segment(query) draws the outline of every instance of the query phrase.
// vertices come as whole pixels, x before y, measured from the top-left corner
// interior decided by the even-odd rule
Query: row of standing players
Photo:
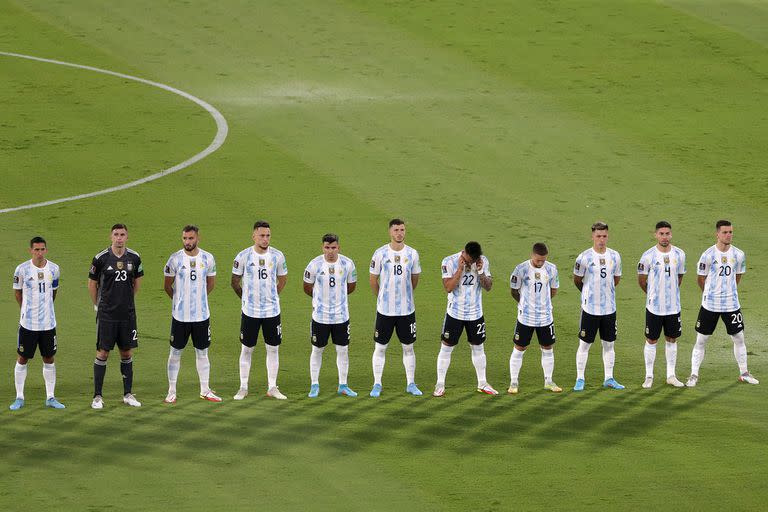
[[[677,339],[681,336],[680,284],[685,273],[685,252],[671,244],[671,225],[663,220],[655,226],[656,245],[643,254],[638,265],[638,283],[646,295],[645,389],[652,387],[656,345],[663,331],[666,341],[667,383],[675,387],[696,386],[707,340],[721,317],[731,337],[742,383],[759,384],[748,371],[743,320],[736,287],[746,270],[744,253],[732,245],[733,228],[729,221],[716,222],[716,244],[705,251],[698,262],[698,283],[704,295],[696,324],[697,339],[692,352],[691,374],[685,385],[676,378]],[[88,287],[97,315],[97,335],[92,408],[103,409],[102,388],[110,352],[118,345],[125,404],[136,407],[142,405],[132,393],[133,369],[132,350],[139,345],[134,299],[144,274],[139,254],[126,247],[129,232],[123,223],[111,226],[111,245],[94,257],[89,273]],[[287,399],[277,386],[281,332],[279,295],[286,283],[287,267],[284,255],[270,245],[272,231],[267,221],[257,221],[253,230],[254,245],[240,252],[233,263],[231,286],[242,302],[241,328],[240,387],[233,399],[242,400],[247,397],[252,353],[261,330],[265,345],[269,398]],[[173,302],[166,403],[174,403],[182,353],[190,338],[194,344],[201,399],[216,402],[222,401],[209,387],[210,364],[207,353],[211,339],[207,296],[215,284],[216,266],[214,256],[198,247],[198,227],[189,224],[182,229],[183,249],[171,255],[164,269],[164,289]],[[395,331],[402,345],[407,394],[422,395],[414,380],[416,325],[413,294],[421,272],[418,251],[405,244],[405,223],[398,218],[389,222],[390,242],[375,251],[370,266],[370,284],[378,300],[372,361],[374,381],[370,397],[380,397],[387,344]],[[340,396],[358,396],[347,384],[349,332],[348,294],[355,290],[357,275],[353,261],[339,253],[339,238],[333,233],[322,236],[322,254],[311,261],[303,273],[303,291],[312,298],[310,377],[309,398],[318,397],[322,354],[330,339],[335,344]],[[444,258],[440,267],[448,301],[437,362],[437,381],[432,396],[443,397],[451,353],[465,331],[477,377],[477,392],[493,395],[499,394],[486,380],[485,331],[481,294],[493,286],[489,262],[477,242],[468,242],[462,251]],[[31,260],[18,265],[14,274],[14,291],[21,309],[15,378],[17,396],[9,409],[23,408],[27,363],[40,348],[48,407],[65,408],[55,397],[56,320],[53,305],[58,287],[59,267],[47,259],[46,241],[38,236],[30,241]],[[613,376],[616,317],[615,288],[623,272],[619,253],[607,247],[608,225],[599,221],[592,225],[592,246],[577,257],[573,272],[574,283],[581,293],[580,340],[576,355],[577,378],[573,390],[582,392],[589,349],[599,333],[605,374],[603,388],[624,389]],[[547,245],[535,243],[530,258],[516,267],[510,277],[510,291],[519,307],[510,364],[509,394],[518,394],[522,358],[535,333],[540,346],[545,390],[563,391],[553,380],[555,334],[551,300],[559,288],[558,268],[547,260]]]

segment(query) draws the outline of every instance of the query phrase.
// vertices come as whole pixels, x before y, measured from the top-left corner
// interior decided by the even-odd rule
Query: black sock
[[[102,391],[104,379],[106,372],[107,365],[107,361],[96,358],[94,362],[94,396],[102,396]]]
[[[133,363],[132,358],[128,358],[130,359],[121,360],[121,372],[123,380],[124,388],[124,395],[130,394],[132,389],[133,375]]]

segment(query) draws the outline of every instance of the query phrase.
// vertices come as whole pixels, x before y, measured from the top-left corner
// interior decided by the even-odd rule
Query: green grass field
[[[148,2],[0,0],[0,50],[90,65],[165,83],[208,101],[225,115],[231,132],[223,147],[194,166],[145,185],[100,197],[0,215],[0,272],[8,288],[0,296],[0,510],[539,510],[759,510],[765,506],[767,411],[766,310],[768,114],[768,3],[756,1],[510,1]],[[217,132],[213,119],[194,103],[159,89],[97,73],[0,55],[0,209],[103,189],[155,173],[204,150]],[[446,300],[440,282],[440,260],[474,238],[482,243],[497,282],[485,299],[489,382],[506,390],[515,311],[507,279],[535,241],[546,241],[561,273],[561,291],[556,298],[556,381],[567,389],[561,396],[544,392],[537,349],[525,356],[520,395],[491,398],[474,393],[475,376],[465,341],[455,350],[445,399],[406,396],[399,344],[389,347],[382,398],[369,399],[375,301],[365,282],[370,255],[387,240],[387,220],[398,215],[408,221],[408,243],[420,251],[424,270],[417,293],[417,383],[431,392]],[[700,294],[695,283],[695,262],[714,241],[714,220],[733,220],[736,245],[747,253],[749,269],[740,286],[751,372],[765,384],[739,385],[730,342],[721,325],[710,340],[698,388],[677,390],[663,385],[664,355],[657,356],[655,389],[642,390],[644,298],[636,283],[635,266],[660,218],[673,222],[675,242],[689,254],[677,375],[687,377]],[[108,365],[103,412],[90,410],[95,327],[85,281],[92,256],[108,245],[109,225],[127,222],[131,247],[142,254],[146,275],[137,302],[141,345],[135,356],[135,392],[145,406],[137,410],[122,406],[118,364]],[[228,286],[231,259],[250,243],[251,225],[259,217],[272,222],[274,246],[286,253],[290,276],[282,299],[284,339],[279,382],[289,402],[265,399],[264,348],[256,347],[249,399],[231,401],[238,386],[239,302]],[[192,348],[183,357],[177,405],[164,405],[170,304],[162,289],[162,268],[170,253],[180,248],[180,227],[190,222],[201,225],[201,246],[217,256],[220,272],[212,306],[212,386],[226,398],[222,405],[199,401]],[[350,400],[334,395],[336,372],[332,349],[325,354],[320,399],[307,400],[310,300],[301,292],[301,270],[320,250],[320,236],[329,231],[340,233],[342,252],[356,261],[362,280],[351,300],[352,332],[350,384],[361,396]],[[18,309],[11,290],[11,275],[37,233],[48,239],[51,259],[63,268],[57,308],[59,343],[57,396],[68,406],[64,412],[45,409],[40,356],[31,361],[24,409],[11,414]],[[610,245],[623,255],[625,277],[620,285],[616,377],[628,387],[623,392],[603,391],[599,346],[591,351],[585,393],[572,393],[580,299],[569,278],[575,256],[590,245],[589,225],[600,218],[611,225]]]

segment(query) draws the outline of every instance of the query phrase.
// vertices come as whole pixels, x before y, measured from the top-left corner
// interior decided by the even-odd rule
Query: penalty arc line
[[[189,167],[214,152],[222,146],[227,137],[229,128],[226,119],[217,109],[205,101],[190,94],[165,84],[121,73],[85,65],[15,53],[0,51],[0,56],[14,57],[86,70],[113,76],[153,86],[178,95],[195,103],[207,111],[216,122],[217,132],[209,146],[190,158],[176,165],[140,179],[112,187],[87,193],[30,204],[8,208],[0,209],[0,214],[36,208],[98,196],[130,188],[150,182]]]

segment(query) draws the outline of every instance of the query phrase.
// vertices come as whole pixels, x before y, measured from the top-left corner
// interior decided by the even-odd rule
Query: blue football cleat
[[[14,411],[18,410],[23,407],[25,402],[24,399],[17,398],[14,401],[9,407],[10,410]]]
[[[414,396],[421,396],[424,394],[419,389],[415,383],[411,383],[407,385],[406,392]]]
[[[352,397],[356,397],[357,393],[352,390],[351,389],[347,384],[340,384],[338,387],[337,394]]]
[[[625,389],[625,386],[624,386],[617,382],[614,378],[610,378],[610,379],[605,380],[602,387],[609,388],[620,390]]]
[[[47,407],[57,409],[65,409],[65,405],[61,403],[54,397],[53,397],[46,400],[45,405]]]
[[[577,379],[575,384],[573,388],[573,391],[583,391],[584,389],[585,384],[585,380],[583,379]]]
[[[319,394],[319,384],[311,384],[310,390],[307,396],[310,398],[316,398]]]
[[[374,385],[370,393],[370,397],[376,398],[380,397],[380,396],[382,389],[382,385],[380,384],[374,384]]]

